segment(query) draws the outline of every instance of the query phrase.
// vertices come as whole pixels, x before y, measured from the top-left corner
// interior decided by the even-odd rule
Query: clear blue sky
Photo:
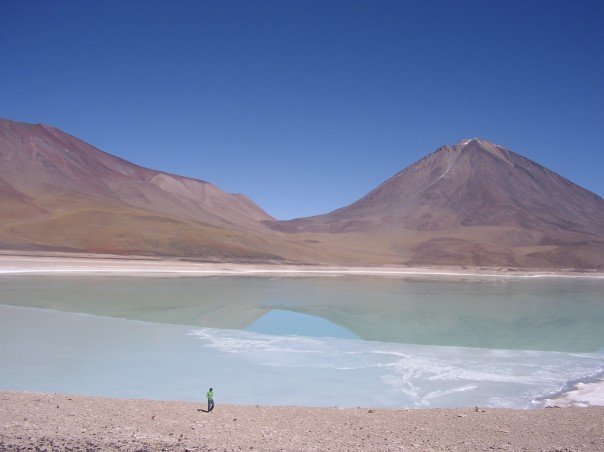
[[[349,204],[403,168],[442,145],[478,135],[515,150],[600,195],[604,194],[604,1],[308,1],[40,1],[0,0],[0,118],[54,125],[102,149],[143,166],[206,180],[229,192],[243,192],[278,219],[323,213]]]

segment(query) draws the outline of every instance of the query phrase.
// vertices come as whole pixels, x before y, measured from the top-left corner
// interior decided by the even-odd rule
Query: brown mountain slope
[[[216,258],[274,258],[258,238],[252,238],[254,233],[265,229],[258,221],[273,219],[244,195],[229,194],[206,182],[143,168],[103,152],[76,138],[52,127],[0,120],[0,246],[4,248],[29,248],[200,256]]]
[[[218,224],[228,223],[241,224],[253,224],[272,218],[245,196],[228,194],[207,182],[169,174],[141,167],[101,151],[86,143],[53,127],[41,125],[30,125],[0,119],[0,177],[15,190],[32,197],[67,192],[76,192],[91,198],[108,201],[115,201],[140,208],[166,212],[177,217]]]
[[[273,229],[290,233],[323,236],[350,235],[350,243],[356,243],[359,255],[371,256],[379,253],[385,263],[467,265],[500,265],[513,266],[601,268],[604,263],[604,200],[541,166],[513,152],[485,140],[473,139],[463,141],[454,146],[445,146],[397,174],[353,204],[324,215],[287,221],[268,223]]]

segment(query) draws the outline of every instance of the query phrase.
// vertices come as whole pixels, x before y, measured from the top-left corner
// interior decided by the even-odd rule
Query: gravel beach
[[[604,407],[574,408],[548,408],[537,410],[488,409],[478,408],[399,410],[247,406],[221,405],[219,399],[213,413],[206,413],[204,404],[170,401],[127,400],[52,394],[13,392],[0,392],[0,450],[196,450],[487,450],[491,449],[514,450],[604,450]]]

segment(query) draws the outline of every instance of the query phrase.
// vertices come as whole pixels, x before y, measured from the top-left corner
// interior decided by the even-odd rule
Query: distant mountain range
[[[173,256],[218,261],[290,262],[316,264],[365,265],[446,265],[498,267],[603,269],[604,261],[604,199],[506,148],[480,139],[464,140],[453,146],[444,146],[397,174],[353,204],[323,215],[286,221],[275,220],[244,195],[226,193],[208,182],[144,168],[106,153],[53,127],[0,120],[0,247],[5,249]]]

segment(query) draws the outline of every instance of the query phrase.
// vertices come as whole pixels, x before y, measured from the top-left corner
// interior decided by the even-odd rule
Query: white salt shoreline
[[[573,407],[604,406],[604,378],[596,382],[581,382],[576,384],[572,389],[552,398],[544,399],[544,406]]]
[[[536,271],[501,268],[478,268],[468,269],[464,268],[352,267],[330,266],[308,266],[277,264],[205,263],[163,259],[83,256],[84,257],[57,257],[0,255],[0,275],[78,275],[192,277],[213,276],[276,276],[293,277],[316,276],[347,276],[418,277],[439,278],[502,279],[569,278],[576,278],[597,280],[604,279],[604,273],[597,272],[561,271],[550,270]]]

